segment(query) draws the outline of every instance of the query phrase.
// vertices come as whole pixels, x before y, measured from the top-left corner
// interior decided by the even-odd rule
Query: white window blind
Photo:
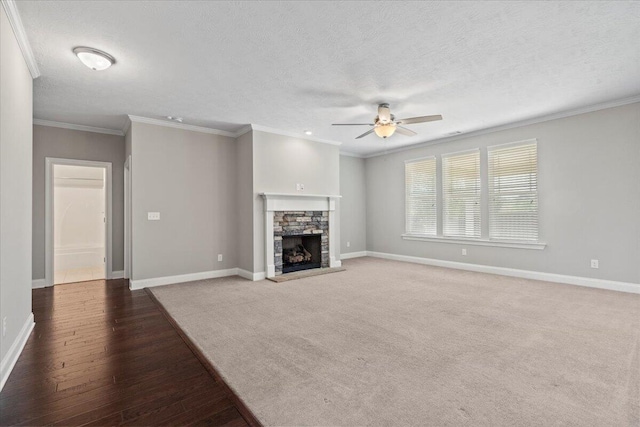
[[[480,214],[481,210],[480,201],[481,188],[480,181],[480,154],[478,150],[474,151],[443,156],[442,163],[443,185],[443,235],[449,237],[481,238],[481,231]]]
[[[406,162],[405,165],[405,181],[406,197],[405,201],[406,219],[406,233],[413,234],[430,235],[435,236],[437,232],[436,182],[436,160],[434,156],[429,158]]]
[[[489,229],[489,237],[495,239],[507,239],[536,241],[538,237],[538,208],[537,185],[537,142],[499,148],[488,149]]]

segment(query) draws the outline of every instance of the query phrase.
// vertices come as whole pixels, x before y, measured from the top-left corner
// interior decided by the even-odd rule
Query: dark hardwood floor
[[[214,378],[192,351],[156,304],[144,290],[130,291],[126,280],[105,280],[62,285],[33,291],[33,309],[36,325],[16,365],[0,395],[0,425],[220,425],[247,426],[225,384]]]

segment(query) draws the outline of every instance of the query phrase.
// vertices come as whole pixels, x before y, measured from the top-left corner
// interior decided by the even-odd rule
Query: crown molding
[[[33,79],[37,78],[41,75],[22,22],[15,0],[0,0],[0,2],[4,8],[13,31],[27,66]]]
[[[360,154],[353,153],[340,150],[339,155],[344,156],[352,157],[357,158],[365,158],[365,156]]]
[[[120,136],[124,136],[123,131],[114,129],[102,128],[68,123],[38,119],[33,118],[33,124],[36,125],[52,127],[74,130],[105,134]]]
[[[251,129],[255,131],[260,131],[279,135],[286,136],[303,139],[311,141],[316,142],[338,146],[342,145],[342,143],[336,141],[317,138],[295,132],[291,132],[260,125],[255,124],[251,124]]]
[[[250,125],[246,125],[248,126],[244,126],[236,132],[235,133],[235,137],[237,138],[247,133],[252,131],[252,126]]]
[[[197,126],[176,122],[158,119],[136,116],[132,115],[128,115],[130,122],[149,124],[166,127],[174,128],[191,131],[224,136],[235,138],[237,133],[212,128]]]
[[[424,147],[438,144],[451,142],[471,137],[483,135],[496,132],[525,126],[578,115],[631,104],[640,102],[640,94],[632,96],[579,108],[567,110],[551,114],[539,116],[534,118],[514,122],[473,131],[449,137],[439,138],[411,145],[371,153],[363,156],[365,158],[371,158]]]

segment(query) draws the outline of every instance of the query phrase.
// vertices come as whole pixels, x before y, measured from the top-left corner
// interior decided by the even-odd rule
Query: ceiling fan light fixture
[[[382,138],[387,138],[391,136],[395,133],[396,129],[396,127],[395,123],[389,123],[383,124],[379,123],[374,127],[374,131],[376,135]]]
[[[73,51],[83,64],[95,71],[101,71],[107,69],[116,62],[114,57],[105,52],[89,47],[77,47],[73,49]]]

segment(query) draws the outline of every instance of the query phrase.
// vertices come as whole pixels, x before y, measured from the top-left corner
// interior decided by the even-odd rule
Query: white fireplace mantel
[[[298,194],[284,193],[263,193],[259,194],[264,198],[265,224],[265,255],[266,277],[275,277],[274,242],[274,217],[272,213],[276,211],[328,211],[329,219],[329,267],[341,267],[341,261],[336,259],[336,249],[340,243],[336,241],[336,224],[335,217],[336,211],[335,202],[342,196],[334,195]]]

